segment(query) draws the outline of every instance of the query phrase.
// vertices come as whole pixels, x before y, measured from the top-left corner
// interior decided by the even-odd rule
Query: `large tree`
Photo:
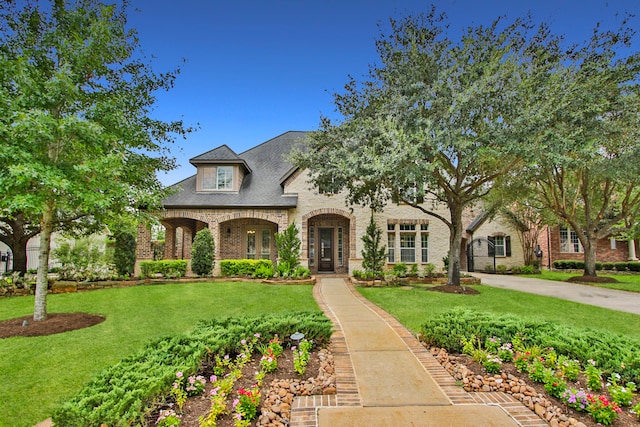
[[[71,219],[91,217],[91,223],[103,223],[113,216],[158,206],[165,190],[156,177],[156,171],[172,169],[174,162],[166,150],[175,137],[189,132],[180,121],[165,122],[152,117],[156,91],[171,89],[177,71],[161,74],[154,73],[150,62],[141,53],[135,31],[127,28],[126,1],[120,6],[103,4],[97,0],[78,0],[70,3],[63,0],[49,2],[29,2],[25,5],[5,4],[0,10],[0,162],[0,186],[3,190],[0,207],[3,218],[16,218],[20,212],[29,212],[29,218],[38,224],[41,240],[34,312],[34,321],[46,319],[47,273],[51,233]]]
[[[444,19],[432,9],[430,13],[397,21],[391,19],[391,33],[380,37],[376,44],[381,63],[371,67],[367,78],[362,83],[351,78],[342,94],[335,94],[335,104],[343,119],[337,123],[323,117],[320,129],[310,136],[308,150],[296,151],[292,160],[299,166],[309,170],[311,183],[327,191],[336,192],[346,190],[348,203],[368,205],[380,210],[390,201],[406,203],[423,213],[444,222],[450,230],[448,285],[460,285],[460,258],[463,228],[463,212],[490,192],[500,176],[519,163],[515,148],[523,139],[510,124],[518,112],[518,93],[528,28],[520,19],[506,25],[499,18],[488,27],[480,26],[467,29],[457,41],[449,37]],[[445,206],[449,214],[441,214],[440,206]]]
[[[538,45],[538,60],[530,70],[528,99],[532,107],[523,122],[534,143],[528,157],[528,166],[519,172],[519,177],[533,186],[533,201],[556,215],[556,223],[569,227],[575,232],[584,249],[585,276],[595,276],[597,240],[621,233],[640,215],[640,85],[640,53],[621,54],[631,48],[632,32],[624,22],[619,30],[603,31],[596,27],[589,41],[563,49],[559,43]]]

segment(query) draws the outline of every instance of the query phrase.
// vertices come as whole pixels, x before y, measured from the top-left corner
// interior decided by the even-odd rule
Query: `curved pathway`
[[[511,396],[503,393],[466,393],[421,343],[393,317],[361,296],[344,277],[320,275],[314,288],[314,296],[325,313],[334,324],[331,347],[335,359],[337,395],[296,398],[292,410],[291,427],[377,426],[395,426],[470,427],[474,426],[513,427],[519,426],[540,427],[548,425]]]
[[[594,286],[567,282],[554,281],[532,278],[508,275],[477,273],[470,274],[481,279],[483,285],[553,297],[581,303],[640,315],[640,293],[631,292],[602,288]]]

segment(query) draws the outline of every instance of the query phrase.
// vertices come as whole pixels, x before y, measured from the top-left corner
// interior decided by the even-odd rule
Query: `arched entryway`
[[[254,218],[241,218],[235,219],[227,220],[219,224],[219,249],[220,259],[270,259],[275,265],[276,259],[275,232],[278,232],[278,224],[267,220]]]
[[[311,212],[303,217],[303,257],[307,258],[308,266],[312,274],[321,273],[338,273],[343,274],[349,272],[349,260],[354,256],[355,244],[353,237],[355,233],[355,217],[343,211],[335,209],[328,209]]]
[[[207,227],[207,223],[196,219],[186,218],[162,218],[161,223],[165,228],[164,259],[191,259],[191,251],[193,240],[197,232]]]

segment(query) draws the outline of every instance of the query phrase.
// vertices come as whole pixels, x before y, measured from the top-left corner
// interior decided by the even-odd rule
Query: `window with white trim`
[[[421,238],[421,262],[424,263],[428,263],[429,261],[428,246],[428,239],[429,235],[427,231],[428,229],[428,224],[422,224],[421,227],[420,240]]]
[[[338,261],[338,266],[342,266],[344,265],[343,244],[343,229],[342,227],[338,227],[338,257],[337,255]]]
[[[199,189],[203,191],[226,190],[233,190],[233,166],[203,166],[199,168],[200,170],[200,185]]]
[[[387,237],[387,262],[391,263],[395,263],[395,224],[388,224],[387,228],[388,232]]]
[[[575,231],[567,227],[560,227],[560,251],[563,253],[583,253],[584,250],[581,244]]]
[[[404,263],[416,263],[416,237],[415,233],[400,233],[400,261]]]

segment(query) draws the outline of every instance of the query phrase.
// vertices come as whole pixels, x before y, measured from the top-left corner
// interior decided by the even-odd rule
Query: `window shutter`
[[[511,241],[510,236],[506,236],[504,237],[505,241],[505,253],[506,257],[511,257],[512,253],[511,252]]]
[[[494,238],[490,236],[488,236],[487,239],[489,241],[488,248],[488,256],[491,257],[495,257],[495,253]]]

